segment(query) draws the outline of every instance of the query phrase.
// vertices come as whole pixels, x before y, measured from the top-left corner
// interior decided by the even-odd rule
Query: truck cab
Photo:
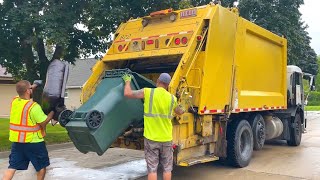
[[[300,106],[303,107],[304,105],[304,94],[302,78],[303,80],[303,74],[302,70],[298,67],[293,65],[289,65],[288,67],[287,65],[287,87],[288,91],[287,95],[288,103],[288,107],[296,106]]]

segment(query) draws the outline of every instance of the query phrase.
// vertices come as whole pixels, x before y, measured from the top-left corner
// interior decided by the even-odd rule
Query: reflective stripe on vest
[[[26,103],[23,109],[23,111],[21,116],[20,125],[27,126],[28,118],[29,107],[30,109],[33,103],[34,102],[30,101]]]
[[[10,130],[19,132],[18,138],[18,142],[22,143],[26,142],[26,139],[27,133],[31,132],[35,132],[41,130],[40,126],[38,125],[32,126],[28,126],[28,121],[29,111],[32,106],[34,103],[33,101],[29,101],[24,105],[20,120],[20,124],[14,124],[10,123]]]
[[[152,111],[153,102],[154,90],[156,89],[151,89],[150,95],[149,106],[149,112],[144,114],[146,117],[158,117],[171,119],[173,118],[172,114],[174,102],[174,97],[175,96],[171,95],[171,100],[170,109],[169,113],[165,115],[166,114],[153,114]]]
[[[40,126],[39,125],[31,126],[23,126],[12,124],[10,124],[10,130],[17,131],[31,132],[35,132],[41,130]]]

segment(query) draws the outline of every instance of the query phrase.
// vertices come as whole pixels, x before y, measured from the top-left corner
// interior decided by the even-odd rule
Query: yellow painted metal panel
[[[244,19],[240,18],[238,25],[237,39],[238,38],[236,49],[236,85],[235,89],[238,99],[238,106],[233,107],[236,109],[254,108],[286,106],[286,63],[287,65],[286,56],[286,40]]]
[[[148,57],[154,57],[163,56],[174,55],[183,54],[186,52],[186,48],[184,47],[178,47],[180,48],[165,49],[157,50],[143,51],[127,53],[115,54],[108,54],[103,57],[102,61],[106,61],[104,62],[111,61],[119,61],[124,60],[141,58],[142,59]]]
[[[230,90],[232,82],[232,69],[234,54],[234,49],[236,34],[236,29],[237,15],[222,7],[216,5],[216,10],[213,15],[212,19],[210,20],[207,44],[206,48],[206,52],[205,60],[203,68],[203,72],[204,76],[202,81],[201,90],[201,98],[200,102],[199,111],[204,110],[204,107],[209,110],[224,109],[225,105],[228,105],[230,100],[231,95]]]
[[[92,70],[93,73],[92,74],[86,82],[83,87],[81,97],[80,96],[81,103],[83,103],[87,101],[94,93],[97,86],[100,82],[102,78],[104,75],[104,71],[105,71],[107,67],[105,63],[101,61],[98,61],[94,66]]]
[[[197,9],[197,16],[180,19],[179,13],[184,10],[176,11],[174,12],[177,13],[177,19],[174,21],[170,21],[169,16],[165,16],[157,18],[151,18],[149,21],[148,25],[145,27],[142,26],[142,18],[134,19],[130,20],[124,25],[122,27],[121,31],[119,31],[119,35],[118,36],[115,40],[119,40],[126,39],[142,37],[153,36],[161,34],[173,33],[177,32],[193,30],[197,27],[198,23],[202,21],[202,19],[206,16],[208,9],[211,6],[207,5],[209,6],[204,6],[200,8],[199,7],[195,8],[189,8],[192,9]]]

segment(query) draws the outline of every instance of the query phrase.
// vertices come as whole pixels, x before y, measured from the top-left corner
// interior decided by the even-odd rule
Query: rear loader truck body
[[[107,53],[93,68],[93,73],[83,87],[81,99],[85,108],[81,107],[73,112],[69,111],[65,113],[62,119],[72,140],[81,152],[94,151],[101,155],[109,146],[134,149],[143,149],[143,114],[132,116],[132,123],[127,121],[131,119],[122,114],[133,111],[143,113],[141,109],[143,101],[123,99],[123,95],[117,93],[116,97],[104,98],[99,87],[108,78],[116,78],[117,80],[110,80],[111,84],[103,87],[123,92],[123,85],[119,80],[124,72],[129,73],[134,72],[136,77],[144,77],[131,85],[136,88],[155,87],[149,80],[156,81],[160,73],[165,72],[172,74],[172,80],[169,86],[169,92],[177,96],[179,103],[187,110],[184,114],[173,119],[173,137],[174,161],[176,165],[185,166],[217,160],[221,158],[226,159],[233,165],[237,167],[244,167],[249,164],[253,151],[262,149],[266,140],[275,139],[286,140],[289,146],[298,146],[301,141],[301,134],[305,127],[303,89],[301,68],[294,66],[287,66],[287,40],[240,17],[236,8],[226,8],[213,4],[175,11],[171,9],[155,12],[142,18],[132,19],[120,25],[115,33],[114,41]],[[108,105],[100,106],[92,104],[91,97]],[[124,108],[136,101],[138,110],[130,108],[125,112]],[[96,150],[97,144],[91,145],[93,139],[106,144]],[[123,110],[118,112],[116,108],[110,109],[111,103]],[[127,119],[123,125],[113,124],[122,122],[122,118]],[[98,131],[105,126],[108,131]],[[102,109],[108,106],[108,111]],[[86,124],[79,125],[80,121]],[[100,98],[95,97],[100,93]]]

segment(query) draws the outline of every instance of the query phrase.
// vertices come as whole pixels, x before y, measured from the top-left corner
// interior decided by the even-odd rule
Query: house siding
[[[15,84],[0,84],[0,116],[1,118],[5,118],[9,117],[10,113],[11,102],[13,98],[17,95],[15,87]]]
[[[73,110],[74,110],[80,107],[81,103],[80,102],[81,89],[79,88],[67,88],[68,95],[69,96],[65,98],[65,104],[68,109]]]

